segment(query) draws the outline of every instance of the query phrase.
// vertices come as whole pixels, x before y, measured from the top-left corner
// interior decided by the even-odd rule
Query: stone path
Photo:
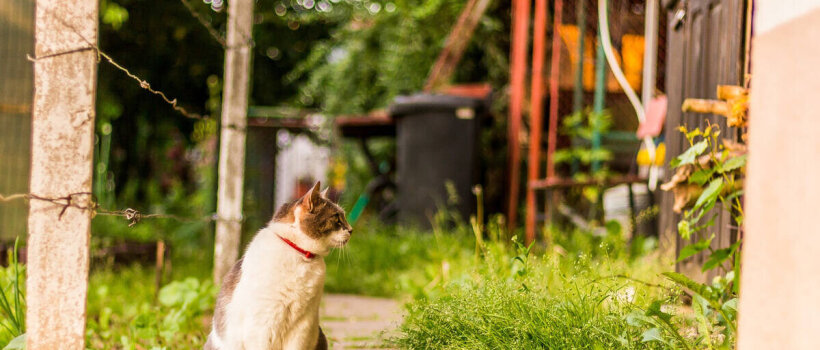
[[[398,302],[392,299],[368,297],[352,295],[328,294],[323,297],[323,301],[320,313],[320,323],[329,341],[331,349],[390,349],[389,345],[384,345],[384,340],[396,334],[395,331],[401,322],[403,310]]]

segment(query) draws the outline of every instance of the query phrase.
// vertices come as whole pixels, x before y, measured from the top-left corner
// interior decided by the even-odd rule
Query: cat
[[[214,313],[212,330],[204,347],[205,350],[279,350],[328,349],[328,342],[319,325],[319,308],[323,290],[326,266],[323,258],[334,248],[343,247],[350,239],[353,229],[347,221],[343,210],[327,198],[327,189],[319,194],[320,184],[318,181],[303,197],[281,206],[267,226],[258,232],[247,248],[243,257],[238,260],[223,280]]]

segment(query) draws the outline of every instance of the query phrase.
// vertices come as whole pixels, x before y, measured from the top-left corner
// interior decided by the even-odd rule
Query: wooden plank
[[[42,197],[57,198],[69,196],[73,193],[85,194],[72,196],[72,203],[78,206],[88,206],[92,184],[97,56],[92,47],[97,41],[98,2],[94,0],[80,0],[68,2],[55,0],[36,0],[34,67],[35,89],[32,120],[32,154],[30,192]],[[27,349],[84,349],[84,340],[89,258],[90,211],[34,200],[30,202],[27,279]]]
[[[668,13],[666,72],[666,92],[668,100],[668,109],[664,128],[665,132],[666,158],[663,170],[664,177],[661,182],[666,182],[670,180],[674,172],[668,165],[670,160],[682,153],[683,139],[677,128],[682,124],[682,113],[679,107],[683,102],[683,73],[686,59],[685,52],[685,34],[682,26],[678,26],[675,20],[675,13],[683,8],[684,3],[679,2],[678,6]],[[672,258],[676,257],[677,237],[677,223],[681,216],[673,211],[674,198],[671,192],[660,191],[659,211],[659,245],[664,255]]]
[[[667,160],[671,160],[689,147],[688,143],[677,129],[681,124],[691,129],[698,127],[703,128],[710,124],[720,126],[724,138],[736,139],[737,130],[728,127],[724,117],[691,113],[681,113],[680,107],[684,98],[716,99],[717,84],[740,85],[742,70],[744,1],[740,0],[692,0],[679,3],[677,8],[670,12],[667,71],[667,91],[669,102],[666,126]],[[684,241],[677,234],[676,224],[681,218],[671,210],[673,200],[671,194],[666,193],[661,196],[660,240],[663,247],[670,247],[671,239],[675,240],[675,253],[691,242],[715,233],[715,239],[711,242],[714,249],[726,247],[734,241],[735,233],[731,223],[731,213],[715,207],[713,214],[717,215],[714,226],[708,230],[692,237],[690,241]],[[676,265],[677,270],[701,281],[710,280],[716,272],[705,274],[699,271],[707,256],[704,252]],[[684,22],[678,27],[673,14],[682,8],[686,14]],[[666,180],[673,174],[667,167]]]
[[[569,178],[548,178],[529,182],[529,187],[536,189],[567,188],[571,187],[597,185],[598,186],[608,187],[621,184],[642,183],[646,183],[648,179],[633,175],[632,175],[609,178],[603,181],[595,180],[593,179],[584,181],[580,181]]]
[[[228,5],[228,25],[225,61],[224,83],[218,173],[217,215],[214,260],[214,280],[217,285],[238,258],[241,230],[245,153],[249,84],[253,14],[254,0],[233,0]]]
[[[440,53],[429,74],[424,87],[424,92],[429,92],[434,91],[448,83],[455,71],[473,35],[475,28],[491,2],[490,0],[468,0],[454,27],[448,36],[444,47]]]

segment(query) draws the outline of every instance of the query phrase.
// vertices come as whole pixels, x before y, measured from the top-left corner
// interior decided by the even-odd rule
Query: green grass
[[[487,254],[471,274],[444,287],[439,296],[422,297],[411,302],[399,337],[393,341],[402,348],[421,349],[638,349],[655,348],[657,344],[642,343],[642,330],[628,325],[627,316],[630,312],[644,308],[663,290],[617,276],[627,274],[634,278],[655,281],[650,262],[640,259],[632,263],[593,257],[586,254],[560,254],[555,252],[526,256],[522,250],[516,258],[502,248]]]
[[[545,238],[549,245],[539,244],[527,249],[516,241],[510,242],[500,239],[480,244],[478,256],[467,254],[447,262],[451,270],[448,277],[434,287],[415,294],[415,299],[407,305],[408,314],[394,342],[399,348],[420,349],[646,349],[659,348],[659,342],[644,343],[644,329],[630,325],[628,314],[636,312],[643,313],[653,301],[670,296],[670,289],[655,285],[663,282],[657,273],[671,267],[661,264],[651,248],[651,241],[636,240],[630,244],[617,233],[600,237],[576,231],[569,233],[554,233]],[[433,259],[427,266],[437,264]]]
[[[669,285],[658,274],[673,266],[661,263],[653,248],[654,240],[636,239],[629,243],[615,231],[605,236],[596,236],[583,232],[551,232],[543,241],[528,250],[498,231],[487,233],[489,237],[476,248],[476,238],[467,227],[457,225],[454,229],[425,232],[410,229],[369,225],[353,238],[346,249],[333,253],[328,259],[326,291],[397,297],[408,301],[406,318],[400,329],[400,335],[392,340],[397,347],[412,349],[650,349],[662,347],[660,342],[643,342],[644,329],[628,323],[630,313],[644,313],[654,300],[667,298],[673,293],[666,287],[653,286],[659,284]]]
[[[630,326],[626,320],[629,313],[646,309],[651,300],[664,296],[667,290],[648,286],[622,276],[659,284],[658,272],[672,267],[660,265],[655,256],[645,254],[641,240],[630,245],[616,234],[598,237],[581,232],[551,234],[529,251],[499,231],[489,232],[485,241],[477,244],[474,234],[465,226],[429,231],[362,223],[348,246],[327,256],[326,292],[392,297],[407,301],[407,316],[394,343],[397,347],[416,349],[505,349],[509,348],[584,349],[651,348],[661,343],[641,343],[641,328]],[[180,349],[201,347],[207,335],[216,289],[210,281],[211,263],[209,249],[178,249],[171,261],[173,268],[156,300],[153,267],[136,264],[125,266],[93,265],[89,282],[86,342],[90,349]],[[634,298],[629,302],[621,300],[625,290],[634,290]]]
[[[209,319],[217,290],[210,281],[211,262],[200,263],[201,258],[192,256],[178,256],[173,261],[170,282],[166,281],[156,300],[155,276],[153,267],[134,264],[127,266],[100,266],[92,269],[89,282],[86,337],[87,347],[95,349],[185,349],[202,347],[209,332]]]
[[[448,266],[457,265],[470,261],[473,256],[473,239],[463,235],[441,234],[400,227],[366,224],[359,228],[345,248],[334,251],[325,259],[327,264],[326,292],[359,294],[363,295],[395,297],[410,295],[424,295],[446,280]]]

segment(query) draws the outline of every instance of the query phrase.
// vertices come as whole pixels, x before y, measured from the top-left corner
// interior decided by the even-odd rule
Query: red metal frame
[[[533,72],[531,123],[531,134],[529,154],[529,166],[526,209],[527,219],[525,231],[527,244],[535,239],[536,227],[536,212],[537,208],[535,196],[535,188],[530,185],[538,180],[540,164],[541,121],[542,108],[541,102],[543,74],[540,69],[543,65],[543,51],[546,21],[546,0],[536,0],[536,9],[534,29]],[[550,105],[548,131],[547,168],[547,178],[554,178],[555,167],[552,158],[555,151],[557,134],[558,122],[560,58],[561,44],[559,32],[562,21],[563,0],[554,0],[552,50],[549,82],[550,86]],[[536,73],[536,63],[539,67]]]
[[[555,175],[555,165],[553,161],[553,155],[556,148],[558,124],[559,90],[560,58],[560,51],[561,41],[559,33],[562,20],[563,0],[555,0],[555,6],[553,22],[554,22],[552,46],[552,54],[550,78],[550,107],[548,131],[547,168],[547,178],[553,178]]]
[[[520,148],[519,139],[521,123],[522,107],[525,95],[525,85],[527,70],[527,57],[528,32],[530,12],[530,0],[513,0],[512,31],[510,66],[510,98],[508,132],[508,153],[509,199],[507,211],[508,228],[513,231],[517,223],[517,214],[519,190],[520,162]]]
[[[528,159],[528,183],[538,179],[541,165],[540,158],[540,152],[543,110],[543,97],[544,79],[543,72],[545,49],[547,0],[536,0],[534,11],[533,38],[532,73],[530,108],[530,133]],[[535,239],[536,213],[536,207],[535,189],[526,185],[526,216],[525,229],[527,245]]]

